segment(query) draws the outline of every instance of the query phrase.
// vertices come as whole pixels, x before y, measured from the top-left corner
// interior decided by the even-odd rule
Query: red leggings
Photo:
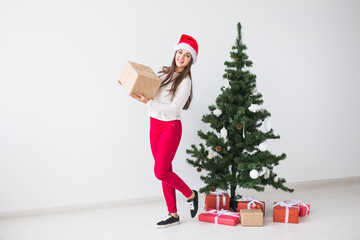
[[[179,191],[187,198],[192,195],[192,191],[179,176],[174,173],[172,169],[172,162],[180,142],[182,131],[181,120],[167,121],[162,121],[154,118],[150,118],[150,140],[152,153],[155,161],[154,170],[156,178],[162,181],[163,192],[169,213],[177,213],[175,189]]]

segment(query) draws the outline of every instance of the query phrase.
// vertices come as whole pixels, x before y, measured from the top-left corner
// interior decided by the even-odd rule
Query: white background
[[[142,1],[67,0],[57,1],[35,0],[31,1],[1,0],[0,6],[0,212],[23,210],[161,196],[161,183],[153,176],[153,162],[148,139],[149,123],[146,107],[128,96],[117,82],[126,59],[141,63],[158,70],[162,65],[169,65],[173,56],[173,48],[182,33],[193,35],[199,42],[199,58],[193,68],[194,98],[191,109],[183,113],[183,138],[174,162],[175,171],[193,188],[201,188],[200,173],[186,163],[186,149],[201,142],[196,133],[199,129],[209,129],[201,120],[201,116],[208,112],[208,106],[213,104],[223,85],[224,61],[229,60],[229,53],[236,37],[236,23],[241,22],[243,26],[243,39],[248,48],[247,53],[254,64],[251,70],[257,77],[257,90],[263,94],[264,106],[272,115],[271,122],[275,132],[282,139],[269,142],[268,146],[273,153],[286,153],[288,157],[275,170],[281,176],[292,182],[359,176],[360,91],[360,1],[238,1],[170,1],[166,0]]]

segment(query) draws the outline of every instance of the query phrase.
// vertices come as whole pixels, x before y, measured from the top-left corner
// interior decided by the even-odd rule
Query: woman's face
[[[189,51],[183,49],[179,49],[176,53],[175,58],[176,65],[178,69],[176,70],[182,71],[189,63],[191,59],[191,55]]]

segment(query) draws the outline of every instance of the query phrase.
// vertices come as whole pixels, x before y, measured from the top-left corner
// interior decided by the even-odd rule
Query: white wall
[[[360,85],[359,59],[360,53],[360,1],[238,1],[186,1],[176,2],[165,0],[145,1],[76,1],[14,0],[0,1],[0,212],[13,211],[157,196],[162,194],[160,182],[153,177],[153,163],[148,140],[148,119],[145,106],[129,97],[116,82],[127,59],[151,66],[155,70],[170,63],[173,53],[172,48],[182,33],[193,35],[199,42],[199,60],[193,68],[194,100],[191,109],[183,114],[183,137],[174,164],[176,170],[193,189],[202,186],[197,171],[186,163],[185,150],[193,143],[200,143],[196,130],[208,128],[201,121],[201,117],[214,102],[223,84],[224,61],[229,59],[229,52],[236,38],[236,24],[239,20],[243,26],[244,43],[249,47],[247,52],[254,65],[252,72],[256,74],[258,89],[263,95],[264,105],[272,114],[273,129],[282,137],[268,144],[274,153],[287,153],[288,157],[276,170],[290,182],[359,176],[358,137],[360,133],[360,111],[358,106]]]

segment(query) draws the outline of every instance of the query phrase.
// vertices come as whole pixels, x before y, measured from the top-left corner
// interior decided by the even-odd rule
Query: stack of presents
[[[251,197],[244,197],[238,201],[238,205],[237,206],[238,212],[230,211],[230,198],[228,193],[221,193],[213,192],[205,196],[205,210],[199,216],[199,221],[235,226],[240,222],[242,226],[264,226],[265,206],[265,202],[257,200]],[[299,200],[293,200],[289,201],[275,202],[272,208],[273,210],[273,222],[292,223],[299,223],[299,216],[302,217],[310,213],[310,205],[304,203]]]

